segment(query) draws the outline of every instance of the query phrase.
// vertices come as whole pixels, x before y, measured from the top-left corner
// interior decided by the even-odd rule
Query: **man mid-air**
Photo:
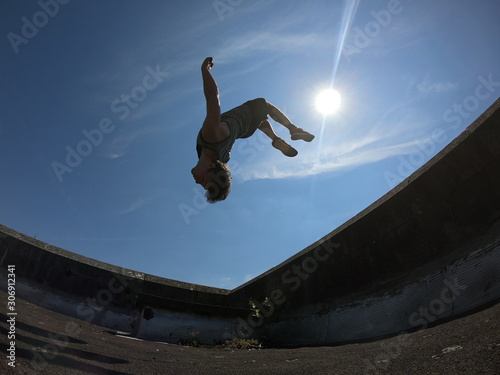
[[[226,164],[230,158],[230,151],[236,139],[249,138],[258,128],[272,140],[272,146],[291,158],[299,153],[279,137],[275,133],[268,119],[267,114],[275,121],[287,128],[290,132],[292,140],[303,140],[309,142],[315,139],[313,135],[294,125],[282,111],[264,99],[260,98],[248,101],[241,105],[221,114],[220,107],[218,87],[209,70],[214,66],[212,57],[207,57],[201,67],[202,73],[204,94],[206,99],[207,114],[197,138],[197,151],[199,160],[197,164],[191,171],[196,183],[202,185],[206,191],[207,202],[213,203],[223,200],[228,196],[231,186],[231,173]]]

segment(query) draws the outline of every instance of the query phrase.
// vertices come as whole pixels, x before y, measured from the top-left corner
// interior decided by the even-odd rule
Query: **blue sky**
[[[287,1],[283,0],[95,1],[60,0],[22,1],[1,1],[0,110],[0,223],[46,242],[86,256],[134,270],[183,281],[231,289],[277,265],[338,227],[378,199],[443,148],[500,96],[499,2],[495,0],[383,1]],[[205,204],[189,170],[196,164],[195,139],[204,118],[205,105],[199,68],[205,57],[214,56],[215,66],[212,72],[219,85],[222,111],[261,96],[283,109],[293,122],[317,135],[313,143],[293,142],[300,155],[287,159],[261,134],[237,142],[232,152],[233,188],[228,200],[214,205]],[[320,90],[333,86],[342,94],[341,110],[326,118],[314,108],[314,99]],[[285,129],[276,124],[277,135],[287,138]]]

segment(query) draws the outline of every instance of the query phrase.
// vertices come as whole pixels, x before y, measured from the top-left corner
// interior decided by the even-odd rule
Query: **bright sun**
[[[339,109],[341,100],[340,94],[336,90],[332,89],[328,89],[321,92],[316,98],[316,109],[325,115],[328,115],[333,113]]]

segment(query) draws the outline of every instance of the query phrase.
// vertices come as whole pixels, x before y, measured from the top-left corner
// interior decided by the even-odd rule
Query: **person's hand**
[[[202,65],[202,69],[206,69],[209,70],[214,66],[213,59],[212,57],[207,57],[204,61]]]

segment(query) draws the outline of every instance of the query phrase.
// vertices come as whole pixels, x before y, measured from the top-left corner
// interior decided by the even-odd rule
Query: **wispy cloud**
[[[164,194],[162,191],[153,191],[148,193],[144,193],[140,196],[126,203],[122,209],[118,210],[117,215],[123,215],[131,213],[140,209],[144,207],[160,197]]]
[[[418,118],[418,114],[408,109],[402,110],[397,105],[388,109],[377,123],[368,125],[357,124],[353,122],[349,128],[337,129],[326,129],[322,139],[318,138],[307,147],[302,147],[298,157],[292,159],[284,158],[280,153],[269,153],[267,157],[244,166],[241,170],[241,174],[237,177],[243,180],[297,178],[328,173],[340,172],[364,165],[370,164],[401,155],[409,154],[418,148],[419,143],[425,142],[425,130],[430,124]],[[337,135],[342,133],[342,139]]]
[[[149,200],[144,198],[139,198],[139,199],[133,202],[129,203],[129,204],[126,208],[119,212],[120,215],[127,214],[137,210],[141,208],[145,205],[146,205]]]
[[[420,94],[425,95],[431,94],[433,93],[437,94],[444,93],[458,89],[458,83],[446,82],[430,82],[428,75],[424,80],[416,85],[416,87]]]
[[[305,52],[310,53],[315,50],[323,50],[326,48],[331,48],[334,42],[330,39],[321,34],[312,32],[308,33],[275,32],[269,31],[252,31],[240,36],[229,38],[215,53],[219,60],[223,62],[230,62],[245,56],[249,56],[256,51],[263,51],[286,52],[297,54]]]
[[[112,137],[108,143],[102,146],[102,151],[103,156],[112,159],[116,159],[124,156],[136,141],[139,138],[146,135],[157,133],[163,131],[156,126],[139,126],[141,125],[128,128],[124,127],[111,135]]]
[[[399,155],[407,154],[415,150],[417,143],[416,141],[397,144],[367,148],[357,147],[352,143],[353,150],[348,152],[341,153],[332,149],[325,151],[319,160],[315,155],[311,154],[304,157],[302,162],[293,165],[289,163],[284,163],[277,161],[272,165],[262,163],[255,168],[250,167],[241,173],[242,180],[269,179],[298,178],[327,173],[338,172],[351,169],[359,166],[374,163],[392,157]]]
[[[127,132],[120,134],[115,135],[104,150],[105,156],[111,159],[115,159],[121,157],[125,155],[128,149],[132,144],[141,134],[141,130],[135,130],[137,131]]]

